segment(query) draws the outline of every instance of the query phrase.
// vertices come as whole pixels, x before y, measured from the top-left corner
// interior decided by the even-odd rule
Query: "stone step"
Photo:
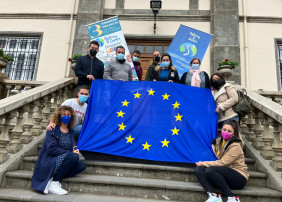
[[[114,176],[98,175],[81,174],[74,177],[62,180],[63,187],[71,192],[80,192],[97,194],[110,195],[126,196],[142,198],[161,199],[165,199],[181,201],[189,201],[198,202],[206,200],[207,196],[204,190],[198,182],[190,182],[145,178],[123,177]],[[282,193],[268,188],[247,186],[242,190],[233,190],[234,194],[239,195],[242,201],[246,202],[261,201],[281,202]],[[5,173],[5,187],[22,188],[26,188],[30,189],[31,179],[33,172],[25,170],[16,170]]]
[[[84,162],[87,164],[87,169],[82,173],[86,174],[103,175],[126,177],[147,178],[155,179],[172,180],[177,181],[196,182],[198,181],[195,175],[194,171],[194,167],[190,166],[191,167],[164,166],[158,165],[140,164],[134,163],[116,162],[102,161],[88,161],[88,160]],[[266,187],[267,181],[267,174],[259,172],[253,171],[249,171],[250,175],[250,178],[248,182],[248,186]],[[24,170],[32,170],[33,172],[37,159],[36,155],[31,157],[23,157],[24,162],[23,167]],[[252,159],[249,160],[252,161]]]
[[[140,198],[130,197],[113,196],[97,195],[88,193],[76,192],[70,192],[69,194],[62,196],[50,194],[46,195],[29,189],[25,189],[5,188],[1,188],[0,191],[0,200],[1,202],[10,201],[19,201],[26,202],[24,201],[33,202],[82,202],[80,201],[87,202],[141,202],[168,202],[165,200],[157,200]]]

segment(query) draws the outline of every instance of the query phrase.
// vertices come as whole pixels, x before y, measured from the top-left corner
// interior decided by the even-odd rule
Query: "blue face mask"
[[[198,64],[192,64],[192,65],[191,69],[198,70],[200,67],[200,65]]]
[[[119,60],[123,60],[124,58],[124,54],[117,54],[117,59]]]
[[[166,67],[165,68],[169,67],[170,63],[171,62],[162,62],[162,67]]]
[[[71,121],[71,117],[69,116],[62,116],[61,119],[62,123],[67,124]]]
[[[79,95],[79,100],[81,103],[85,103],[88,99],[88,97],[84,95]]]
[[[139,58],[134,56],[133,55],[133,59],[132,57],[133,62],[138,62],[139,60]]]

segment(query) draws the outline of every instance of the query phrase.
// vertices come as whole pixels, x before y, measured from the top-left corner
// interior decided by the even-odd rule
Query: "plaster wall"
[[[189,10],[189,0],[162,0],[162,8],[160,9],[171,10]],[[141,0],[143,1],[137,0],[125,0],[125,3],[124,8],[127,9],[150,9],[150,0]],[[105,0],[108,1],[110,0]]]

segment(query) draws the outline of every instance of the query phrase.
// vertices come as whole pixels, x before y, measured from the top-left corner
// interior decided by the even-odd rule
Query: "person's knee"
[[[211,176],[212,175],[216,172],[216,168],[213,166],[206,168],[206,170],[205,171],[207,176]]]
[[[69,153],[66,158],[70,161],[74,162],[78,162],[79,160],[79,155],[75,153]]]
[[[199,173],[203,173],[205,169],[205,167],[203,166],[197,166],[195,169],[195,173],[198,174]]]

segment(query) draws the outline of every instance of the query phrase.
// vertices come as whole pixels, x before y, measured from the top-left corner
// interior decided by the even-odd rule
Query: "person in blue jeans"
[[[71,107],[67,106],[61,106],[56,110],[52,116],[52,119],[56,125],[53,129],[46,132],[46,137],[39,155],[32,178],[32,188],[38,191],[42,192],[46,194],[51,193],[51,194],[64,195],[69,193],[61,187],[60,181],[64,178],[68,178],[80,173],[86,169],[86,166],[84,162],[79,161],[79,151],[74,145],[73,128],[76,120],[76,116],[74,111]]]
[[[90,94],[89,92],[90,90],[88,86],[84,85],[81,86],[80,85],[77,93],[77,98],[75,98],[69,99],[64,101],[61,106],[69,106],[73,108],[75,112],[76,116],[76,121],[74,127],[74,139],[77,141],[79,137],[79,136],[82,126],[85,116],[88,105],[86,103]],[[49,125],[45,128],[48,130],[52,130],[55,126],[55,124],[51,117],[51,119]]]

